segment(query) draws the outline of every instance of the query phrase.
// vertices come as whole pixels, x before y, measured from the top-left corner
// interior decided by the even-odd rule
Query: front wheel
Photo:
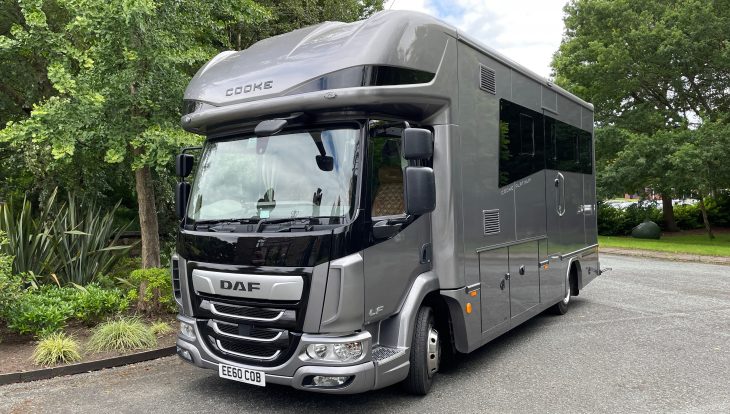
[[[404,380],[404,386],[408,392],[417,395],[426,395],[430,389],[435,375],[438,371],[441,360],[441,346],[438,332],[435,328],[434,316],[432,308],[428,307],[421,307],[417,313],[409,358],[410,364],[408,377]]]

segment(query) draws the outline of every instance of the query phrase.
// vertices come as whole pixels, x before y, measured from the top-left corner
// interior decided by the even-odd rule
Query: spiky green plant
[[[125,256],[132,246],[118,244],[121,234],[128,228],[129,224],[120,228],[114,227],[114,214],[120,204],[118,203],[109,211],[105,213],[93,203],[79,203],[73,195],[69,194],[63,213],[53,223],[54,246],[57,260],[56,265],[56,271],[62,283],[72,283],[80,285],[91,283],[97,275],[110,271],[120,258]]]
[[[78,342],[71,336],[69,336],[62,332],[58,332],[49,335],[40,340],[34,351],[33,359],[36,364],[45,366],[52,365],[59,363],[68,363],[78,361],[81,359]]]
[[[153,323],[150,327],[151,331],[156,335],[159,336],[163,336],[171,333],[174,331],[172,327],[166,322],[162,321],[158,321]]]
[[[118,260],[126,255],[132,246],[119,245],[119,239],[128,226],[118,227],[114,225],[114,215],[120,203],[106,213],[93,203],[81,203],[70,193],[66,203],[56,204],[56,190],[43,203],[44,208],[37,212],[33,211],[30,201],[24,200],[20,209],[16,210],[12,204],[0,204],[0,230],[7,234],[8,243],[0,248],[0,252],[14,257],[13,266],[14,273],[29,273],[46,276],[58,285],[73,283],[83,285],[93,282],[97,275],[110,271]]]
[[[6,235],[8,242],[0,247],[0,252],[13,257],[13,270],[15,274],[30,272],[37,274],[44,274],[48,269],[48,265],[55,260],[55,255],[51,230],[54,221],[58,218],[50,213],[57,195],[55,189],[45,202],[44,208],[37,212],[35,217],[30,200],[24,199],[18,211],[12,203],[0,203],[0,228]]]
[[[125,318],[123,317],[100,324],[95,330],[87,345],[88,349],[94,352],[113,351],[118,351],[122,352],[139,349],[147,349],[155,347],[158,343],[154,332],[138,318]]]

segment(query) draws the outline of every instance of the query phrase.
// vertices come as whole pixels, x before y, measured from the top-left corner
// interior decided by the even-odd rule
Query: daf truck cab
[[[565,314],[571,301],[598,273],[592,106],[442,22],[421,13],[392,11],[353,23],[328,22],[266,39],[240,52],[222,52],[199,70],[185,91],[182,128],[206,137],[201,152],[184,151],[177,158],[176,204],[180,223],[172,269],[173,292],[179,307],[178,355],[192,364],[217,371],[221,377],[259,386],[282,384],[304,390],[331,393],[359,393],[403,382],[408,392],[427,394],[446,354],[469,353],[546,309]]]

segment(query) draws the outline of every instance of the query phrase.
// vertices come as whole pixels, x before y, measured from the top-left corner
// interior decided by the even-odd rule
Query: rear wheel
[[[573,273],[572,269],[566,274],[565,287],[565,295],[563,299],[552,307],[553,313],[559,315],[563,315],[567,313],[571,295],[572,291],[570,275]]]
[[[408,392],[417,395],[426,395],[430,389],[435,375],[438,371],[441,360],[441,346],[439,334],[435,328],[435,324],[432,307],[423,307],[419,309],[416,319],[409,358],[410,364],[409,373],[404,382],[404,386]]]

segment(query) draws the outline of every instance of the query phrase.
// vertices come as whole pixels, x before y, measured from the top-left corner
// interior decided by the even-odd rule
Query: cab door
[[[402,127],[398,125],[390,125],[371,121],[369,130],[366,156],[368,169],[367,175],[368,185],[365,213],[368,217],[366,247],[363,252],[365,285],[365,324],[386,318],[398,311],[412,283],[418,275],[431,269],[431,229],[430,214],[418,216],[410,216],[405,213],[403,171],[409,163],[403,158],[401,141]]]

